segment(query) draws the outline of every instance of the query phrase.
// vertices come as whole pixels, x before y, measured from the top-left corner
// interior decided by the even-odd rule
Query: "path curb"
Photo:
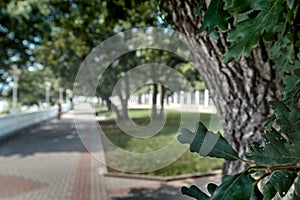
[[[169,176],[165,177],[159,176],[152,176],[135,174],[117,173],[108,172],[103,174],[100,175],[103,175],[105,177],[112,177],[128,179],[137,179],[159,181],[166,182],[170,181],[186,179],[191,178],[198,178],[212,176],[219,175],[221,174],[221,170],[217,170],[213,171],[205,173],[199,173],[189,174],[174,176]]]

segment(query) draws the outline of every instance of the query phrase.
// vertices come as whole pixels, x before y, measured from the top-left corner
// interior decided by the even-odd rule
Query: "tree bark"
[[[96,90],[98,94],[104,101],[106,101],[107,110],[110,111],[112,111],[116,113],[118,119],[121,119],[122,117],[122,115],[119,110],[117,106],[113,104],[111,100],[110,99],[110,95],[106,94],[99,89],[97,87],[97,90]]]
[[[164,108],[164,101],[166,93],[166,89],[162,84],[161,87],[161,95],[160,102],[161,108]]]
[[[120,88],[117,88],[117,94],[120,100],[121,104],[120,112],[119,112],[120,114],[119,116],[118,114],[118,119],[121,120],[127,120],[129,119],[128,108],[128,100],[129,96],[126,94],[128,94],[127,89],[129,88],[125,88],[125,92],[124,97],[121,91],[120,92]],[[118,111],[119,111],[117,108],[113,110]]]
[[[162,85],[161,86],[161,93],[160,104],[161,106],[159,116],[162,120],[164,113],[164,102],[166,95],[166,87]]]
[[[157,98],[158,90],[158,86],[155,82],[153,85],[153,89],[152,102],[152,117],[153,119],[157,119]]]
[[[207,2],[199,16],[195,16],[198,0],[167,0],[168,6],[174,22],[179,31],[183,33],[194,40],[189,41],[189,46],[193,50],[200,46],[200,50],[193,52],[200,75],[211,95],[216,107],[224,129],[225,137],[238,152],[240,156],[244,155],[248,144],[254,141],[260,141],[260,128],[264,123],[270,112],[268,101],[279,97],[279,72],[272,69],[270,62],[267,57],[264,47],[261,45],[255,49],[249,58],[242,58],[240,62],[231,62],[227,64],[222,62],[222,57],[226,49],[230,45],[224,40],[224,35],[220,34],[220,38],[216,40],[206,35],[206,33],[196,34],[201,25],[204,12],[207,7]],[[233,174],[241,171],[247,166],[239,162],[225,162],[223,170],[223,174]]]

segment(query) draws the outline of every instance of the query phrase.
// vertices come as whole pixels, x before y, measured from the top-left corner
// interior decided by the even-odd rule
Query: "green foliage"
[[[250,10],[252,6],[253,2],[252,0],[224,0],[224,8],[226,11],[227,9],[229,13],[234,14],[238,14],[246,12]]]
[[[280,126],[282,131],[282,133],[283,131],[293,144],[296,144],[300,139],[300,109],[296,107],[294,107],[290,110],[284,103],[276,101],[269,102],[274,110],[275,110],[276,121]],[[299,154],[300,156],[300,151]]]
[[[0,73],[1,77],[0,82],[6,84],[2,77],[7,76],[5,72],[15,64],[24,71],[34,63],[39,63],[52,70],[56,76],[63,80],[65,88],[72,87],[80,64],[89,52],[98,44],[105,39],[114,34],[123,30],[135,27],[155,26],[158,20],[153,14],[152,5],[150,2],[138,3],[132,0],[127,1],[107,0],[80,1],[76,0],[72,1],[61,1],[55,0],[49,1],[27,0],[7,0],[0,3],[0,60],[1,68]]]
[[[252,195],[252,193],[254,190],[252,183],[254,182],[254,180],[249,174],[245,173],[239,173],[241,174],[231,175],[227,175],[222,178],[222,183],[214,192],[211,198],[212,199],[220,200],[222,199],[227,200],[239,198],[240,199],[249,199]]]
[[[208,190],[211,196],[207,195],[194,185],[189,188],[185,187],[182,187],[182,193],[189,196],[200,200],[204,199],[209,200],[221,200],[244,199],[258,199],[261,197],[261,193],[258,191],[257,186],[253,184],[256,180],[250,176],[250,174],[244,172],[234,175],[225,175],[222,179],[222,184],[219,186],[214,185],[210,184],[208,186]]]
[[[263,189],[264,193],[264,200],[272,199],[278,191],[281,197],[284,197],[287,193],[289,189],[292,185],[294,181],[294,180],[297,176],[297,173],[294,172],[289,170],[282,170],[278,171],[275,171],[270,177],[270,178],[266,184],[265,184]]]
[[[42,38],[50,32],[50,27],[45,17],[43,7],[44,3],[34,0],[21,1],[15,0],[9,0],[5,2],[0,1],[0,8],[1,12],[0,19],[0,61],[1,69],[6,69],[10,68],[14,64],[19,65],[20,69],[31,63],[35,62],[34,55],[34,48],[41,44]]]
[[[182,129],[182,134],[178,136],[178,139],[181,143],[186,144],[184,143],[190,144],[190,151],[193,152],[199,153],[200,156],[207,156],[221,158],[234,161],[239,159],[239,157],[237,153],[229,144],[223,137],[219,132],[216,134],[210,131],[208,131],[206,127],[200,122],[198,125],[195,133],[193,133],[187,129]]]
[[[299,93],[300,87],[300,78],[297,74],[300,68],[300,61],[298,60],[296,60],[294,64],[287,64],[283,66],[284,73],[290,74],[288,75],[283,76],[283,81],[285,85],[285,87],[283,91],[283,102],[289,106],[290,107],[294,107],[299,102],[296,100],[300,98],[300,91]]]
[[[198,32],[201,33],[208,26],[208,34],[212,33],[213,37],[218,35],[215,28],[218,27],[223,32],[229,32],[225,39],[231,44],[224,56],[224,61],[227,62],[234,60],[239,61],[242,55],[249,56],[254,48],[258,46],[261,41],[263,41],[268,44],[266,45],[271,47],[273,54],[271,54],[278,65],[285,64],[287,59],[294,62],[297,58],[297,54],[299,53],[300,41],[300,36],[299,32],[300,28],[299,19],[299,1],[273,0],[244,0],[213,0],[209,5],[207,10],[204,15],[203,19],[203,23]],[[231,30],[227,30],[229,19],[233,19],[233,27]],[[200,14],[198,8],[196,14]],[[277,41],[273,42],[274,38]]]
[[[263,165],[277,165],[294,164],[300,162],[300,150],[299,145],[290,144],[289,142],[274,129],[272,129],[272,130],[262,134],[263,139],[264,143],[264,146],[261,145],[257,143],[252,143],[254,144],[249,145],[249,152],[246,153],[246,157],[250,160],[254,161],[256,164]]]
[[[273,129],[262,134],[264,145],[256,143],[250,145],[249,150],[246,154],[246,160],[235,158],[250,165],[248,169],[241,173],[229,176],[224,176],[222,182],[219,186],[209,185],[210,197],[200,190],[195,186],[190,188],[182,187],[182,193],[197,199],[247,199],[263,199],[267,200],[272,198],[278,192],[283,198],[293,184],[300,171],[300,150],[299,139],[294,139],[299,137],[299,132],[297,124],[300,119],[296,119],[294,124],[287,128],[288,121],[294,117],[293,112],[289,112],[284,108],[278,106],[276,111],[275,117],[279,116],[277,121],[281,128],[281,131],[289,131],[283,137],[280,133]],[[190,143],[191,152],[199,152],[202,156],[200,148],[204,148],[211,150],[205,154],[211,157],[221,157],[231,161],[235,152],[222,136],[219,138],[214,136],[209,140],[204,136],[215,134],[207,131],[204,125],[200,124],[195,134],[186,129],[182,129],[182,133],[179,137],[179,141],[183,143]],[[263,193],[259,192],[257,185],[261,180],[269,175],[270,177],[263,189]],[[256,179],[250,175],[262,169],[264,169],[263,175]],[[299,182],[295,186],[294,199],[296,199],[299,191]],[[298,132],[292,132],[296,127]],[[282,103],[277,102],[276,105],[282,105]],[[299,113],[298,111],[297,118]]]
[[[204,22],[198,31],[198,33],[200,33],[206,29],[207,26],[208,28],[208,34],[212,33],[215,38],[217,38],[219,37],[217,32],[215,30],[216,26],[217,27],[223,32],[227,30],[227,21],[230,16],[228,12],[223,10],[223,4],[222,0],[212,0],[204,16]]]
[[[55,77],[53,73],[50,69],[41,69],[43,70],[25,71],[23,72],[20,77],[18,84],[19,102],[23,104],[28,106],[41,103],[45,101],[45,88],[44,83],[45,81],[49,81],[52,83],[52,87],[50,89],[50,94],[51,98],[50,99],[54,101],[51,103],[55,103],[55,101],[58,97],[58,90],[59,88],[58,81]]]
[[[184,194],[194,198],[198,200],[208,200],[209,198],[209,196],[208,196],[198,188],[194,185],[193,184],[190,188],[186,187],[182,187],[181,190],[182,194]]]
[[[251,12],[258,11],[260,12],[255,18],[250,17],[247,19],[242,21],[235,24],[235,28],[231,31],[230,31],[228,36],[227,41],[231,42],[231,45],[227,52],[224,56],[224,61],[227,62],[231,61],[232,59],[239,60],[243,54],[248,57],[253,49],[258,46],[259,42],[261,38],[270,34],[274,34],[274,32],[279,24],[280,20],[280,16],[282,15],[283,11],[283,4],[284,0],[270,1],[260,0],[262,1],[256,1],[253,3],[253,7]]]
[[[245,159],[237,158],[238,161],[244,162],[249,165],[249,168],[239,174],[223,177],[222,182],[219,186],[208,184],[209,197],[194,185],[190,188],[182,187],[182,193],[197,199],[229,199],[233,200],[238,199],[261,199],[268,200],[273,198],[277,193],[282,197],[290,194],[294,200],[300,199],[300,110],[299,106],[300,92],[300,79],[299,75],[300,65],[300,56],[299,52],[300,42],[299,26],[300,8],[300,2],[291,0],[244,0],[223,0],[221,1],[211,1],[211,2],[204,16],[204,20],[203,24],[208,25],[213,18],[211,15],[208,21],[209,14],[213,12],[218,12],[224,19],[228,19],[227,12],[231,14],[231,20],[226,20],[227,24],[231,22],[232,28],[228,33],[224,35],[226,40],[231,43],[230,47],[224,56],[224,61],[228,62],[234,59],[238,62],[243,55],[249,56],[254,48],[263,43],[268,55],[265,55],[274,63],[273,67],[278,68],[281,72],[281,79],[284,84],[282,91],[282,101],[271,101],[270,106],[275,112],[267,121],[264,132],[262,134],[263,144],[256,143],[250,144],[248,151],[245,155]],[[218,157],[222,157],[231,161],[224,154],[228,154],[229,147],[224,148],[225,140],[222,143],[218,142],[218,137],[214,136],[215,142],[206,139],[204,135],[209,135],[213,134],[204,127],[201,124],[195,134],[183,128],[182,135],[178,137],[181,142],[190,144],[192,152],[199,152],[202,146],[207,148],[211,151],[206,153],[207,156]],[[266,180],[261,192],[257,186],[262,180]],[[219,12],[217,6],[223,4],[223,12]],[[287,194],[293,184],[294,186],[293,193]],[[216,8],[213,11],[209,8]],[[201,27],[200,31],[205,30]]]

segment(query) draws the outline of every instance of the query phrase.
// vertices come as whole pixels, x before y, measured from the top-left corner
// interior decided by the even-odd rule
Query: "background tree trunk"
[[[162,85],[161,86],[161,92],[160,103],[161,107],[160,108],[159,118],[161,118],[162,120],[164,113],[164,102],[166,95],[166,87]]]
[[[206,35],[205,32],[199,35],[195,34],[202,24],[203,9],[199,16],[195,16],[198,0],[167,0],[168,7],[172,16],[172,18],[179,31],[194,39],[194,41],[189,41],[189,47],[193,50],[200,46],[201,49],[193,54],[196,60],[197,67],[200,73],[201,77],[209,91],[216,107],[224,129],[226,139],[231,143],[238,152],[241,157],[244,153],[249,143],[256,141],[260,141],[260,128],[264,123],[266,118],[270,113],[268,101],[279,97],[279,79],[278,72],[271,68],[267,55],[263,46],[257,47],[249,58],[242,58],[240,62],[231,62],[227,64],[222,62],[222,57],[229,44],[224,39],[224,35],[220,34],[220,39],[216,40]],[[223,169],[224,174],[229,174],[236,173],[244,169],[246,166],[239,162],[226,162]],[[205,5],[204,10],[208,7]]]
[[[158,86],[155,82],[153,85],[153,89],[152,102],[152,117],[153,119],[157,119],[157,100],[158,90]]]

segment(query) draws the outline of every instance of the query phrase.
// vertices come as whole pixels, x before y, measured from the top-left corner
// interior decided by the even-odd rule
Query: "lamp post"
[[[64,88],[60,87],[59,90],[59,102],[62,103],[63,99],[63,92]]]
[[[18,80],[21,73],[21,70],[15,67],[13,69],[9,70],[9,72],[13,77],[14,84],[13,86],[12,103],[12,108],[10,112],[10,113],[14,114],[17,113],[17,90]]]
[[[47,108],[49,106],[50,96],[50,89],[52,85],[53,84],[49,81],[45,81],[44,83],[45,87],[45,101],[47,105]]]

